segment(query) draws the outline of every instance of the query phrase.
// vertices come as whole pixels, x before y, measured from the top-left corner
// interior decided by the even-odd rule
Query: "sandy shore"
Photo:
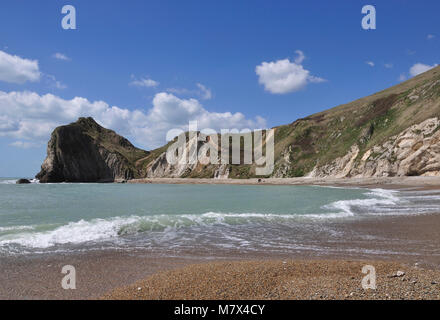
[[[140,248],[133,250],[98,250],[70,253],[42,254],[0,257],[0,299],[130,299],[440,299],[440,213],[419,216],[373,217],[356,221],[330,222],[322,225],[336,231],[333,239],[318,233],[313,235],[313,245],[327,249],[318,251],[301,249],[284,253],[267,251],[250,253],[244,253],[237,248],[221,252],[200,252],[196,250],[155,252]],[[440,187],[440,177],[405,177],[401,178],[341,179],[264,179],[259,183],[257,179],[245,180],[178,179],[147,179],[133,181],[129,183],[182,183],[292,185],[325,185],[417,189],[436,189]],[[374,265],[377,273],[377,290],[367,292],[361,288],[362,268],[365,264]],[[64,265],[74,265],[77,273],[77,290],[64,290],[61,286],[62,275],[61,270]],[[404,271],[405,277],[391,277],[398,271]],[[338,233],[344,236],[338,239]]]
[[[339,223],[335,222],[341,230],[349,230],[354,233],[374,237],[373,241],[368,238],[348,237],[336,242],[332,239],[320,239],[318,234],[315,240],[326,247],[327,251],[300,250],[283,254],[270,252],[241,253],[239,249],[223,252],[201,253],[194,250],[175,252],[153,252],[146,250],[115,250],[43,255],[0,257],[0,299],[98,299],[106,294],[106,298],[129,299],[149,298],[156,299],[248,298],[325,299],[391,298],[400,299],[438,298],[440,287],[430,282],[440,283],[440,215],[424,215],[412,217],[391,217]],[[379,281],[377,291],[368,294],[360,288],[361,269],[366,263],[376,266]],[[77,290],[64,290],[61,286],[62,275],[61,270],[64,265],[75,266],[77,274]],[[400,270],[408,275],[400,279],[387,277]],[[285,273],[282,261],[286,261],[289,267]],[[137,287],[143,288],[139,294]]]
[[[440,271],[426,270],[390,262],[368,261],[248,261],[244,262],[228,262],[193,265],[179,269],[156,274],[125,288],[119,288],[104,296],[103,299],[120,299],[127,300],[136,299],[197,300],[238,299],[246,300],[253,299],[312,299],[440,299]],[[362,288],[362,278],[366,275],[361,272],[364,265],[370,265],[375,268],[376,276],[376,290]]]
[[[220,184],[243,185],[314,185],[350,187],[348,186],[371,187],[378,187],[395,189],[402,188],[431,188],[440,189],[440,177],[424,177],[419,176],[415,177],[384,177],[362,178],[307,178],[303,177],[297,178],[279,178],[245,179],[208,179],[186,178],[154,178],[136,179],[128,181],[128,183],[175,184]]]
[[[0,258],[0,300],[18,299],[23,300],[46,299],[96,299],[114,288],[130,284],[155,273],[195,263],[201,263],[203,259],[180,258],[164,257],[143,252],[120,252],[112,250],[80,253],[24,256],[18,257]],[[60,284],[64,276],[61,272],[64,265],[70,265],[75,267],[77,280],[75,290],[64,290]]]

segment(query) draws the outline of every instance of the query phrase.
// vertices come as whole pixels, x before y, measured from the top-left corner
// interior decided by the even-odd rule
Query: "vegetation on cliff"
[[[440,170],[431,164],[440,154],[436,149],[438,128],[425,128],[423,124],[431,126],[439,121],[435,120],[440,117],[440,66],[398,85],[372,95],[310,116],[275,128],[275,169],[271,176],[275,177],[324,176],[328,175],[341,177],[382,175],[439,175]],[[165,154],[170,143],[150,152],[135,148],[132,144],[112,131],[103,128],[90,118],[81,118],[76,123],[57,128],[54,132],[48,146],[48,155],[37,178],[44,182],[75,181],[112,181],[116,179],[127,179],[143,177],[170,177],[203,178],[225,177],[234,178],[248,178],[255,177],[255,165],[235,164],[222,165],[218,164],[175,166],[167,164]],[[382,164],[391,168],[385,170],[374,168],[374,164],[365,164],[373,159],[380,159]],[[408,130],[412,126],[416,131],[412,137],[408,137]],[[399,163],[406,164],[408,168],[401,167]],[[420,166],[420,161],[430,165]],[[430,144],[423,148],[424,141]],[[391,145],[394,151],[387,152]],[[399,145],[400,141],[404,141],[406,145]]]

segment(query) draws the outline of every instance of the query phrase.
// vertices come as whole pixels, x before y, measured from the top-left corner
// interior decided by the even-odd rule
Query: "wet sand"
[[[213,252],[208,255],[194,251],[154,253],[146,250],[126,251],[92,251],[80,253],[0,257],[0,299],[97,299],[117,289],[110,298],[132,299],[143,298],[237,298],[343,298],[438,298],[439,286],[430,282],[440,282],[440,214],[429,215],[392,217],[380,217],[348,222],[331,222],[339,228],[352,232],[353,236],[337,240],[315,238],[327,251],[300,250],[283,254],[268,251],[242,254],[239,250],[224,252]],[[363,291],[360,286],[361,273],[360,268],[365,264],[377,265],[384,287],[374,295],[361,295]],[[77,290],[64,290],[61,286],[62,275],[61,270],[64,265],[74,265],[77,275]],[[171,289],[183,283],[187,283],[195,279],[193,292]],[[410,275],[405,280],[387,277],[401,269]],[[145,295],[135,295],[139,286],[143,287],[155,284]],[[279,273],[283,260],[289,263],[289,272],[285,274]],[[261,290],[253,291],[252,295],[243,288],[261,286]],[[247,261],[251,264],[217,264],[224,261],[233,262]],[[127,287],[139,281],[135,292]],[[295,284],[285,289],[290,280]],[[160,273],[176,269],[172,274]],[[198,277],[199,272],[207,276]],[[358,238],[359,234],[368,236]]]

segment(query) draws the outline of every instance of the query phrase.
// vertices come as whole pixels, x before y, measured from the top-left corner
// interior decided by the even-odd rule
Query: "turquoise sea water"
[[[199,248],[207,249],[230,248],[246,250],[285,250],[302,246],[317,233],[333,232],[325,228],[325,221],[342,221],[373,216],[413,214],[437,212],[440,207],[440,196],[428,193],[415,196],[413,192],[401,192],[378,189],[350,189],[310,186],[245,186],[223,185],[164,185],[142,184],[42,184],[16,185],[14,179],[0,179],[0,254],[18,254],[72,250],[89,250],[103,248],[143,248],[149,250],[181,250]]]

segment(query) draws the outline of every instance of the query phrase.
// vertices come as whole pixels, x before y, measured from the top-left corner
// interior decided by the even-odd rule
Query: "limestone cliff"
[[[377,177],[400,176],[440,176],[440,120],[437,118],[430,118],[419,124],[414,125],[400,133],[399,135],[391,137],[382,144],[374,146],[361,155],[357,145],[353,145],[350,151],[346,156],[336,159],[330,163],[320,167],[316,167],[308,176],[313,177]]]
[[[275,127],[275,149],[274,170],[270,177],[337,177],[341,178],[358,177],[419,175],[440,175],[440,90],[440,67],[436,67],[414,78],[372,95],[295,121],[289,124]],[[138,149],[112,131],[103,128],[90,118],[84,119],[70,125],[58,128],[54,132],[48,146],[48,156],[42,166],[42,170],[37,176],[42,182],[81,181],[113,181],[118,179],[170,177],[189,178],[256,178],[256,164],[244,164],[242,156],[239,164],[219,164],[185,163],[169,164],[166,158],[166,151],[173,142],[150,152]],[[188,135],[186,143],[197,144],[197,151],[211,141],[190,141]]]
[[[439,138],[440,98],[440,66],[404,82],[367,97],[319,113],[276,128],[275,145],[275,168],[274,177],[293,177],[297,176],[346,178],[353,177],[426,175],[440,175],[440,142]]]
[[[148,152],[135,147],[126,139],[120,136],[113,131],[104,128],[98,124],[91,118],[80,118],[77,122],[56,128],[53,132],[47,148],[47,157],[43,163],[41,168],[41,172],[35,177],[43,183],[54,182],[110,182],[140,177],[141,170],[136,166],[136,161],[148,156]]]

